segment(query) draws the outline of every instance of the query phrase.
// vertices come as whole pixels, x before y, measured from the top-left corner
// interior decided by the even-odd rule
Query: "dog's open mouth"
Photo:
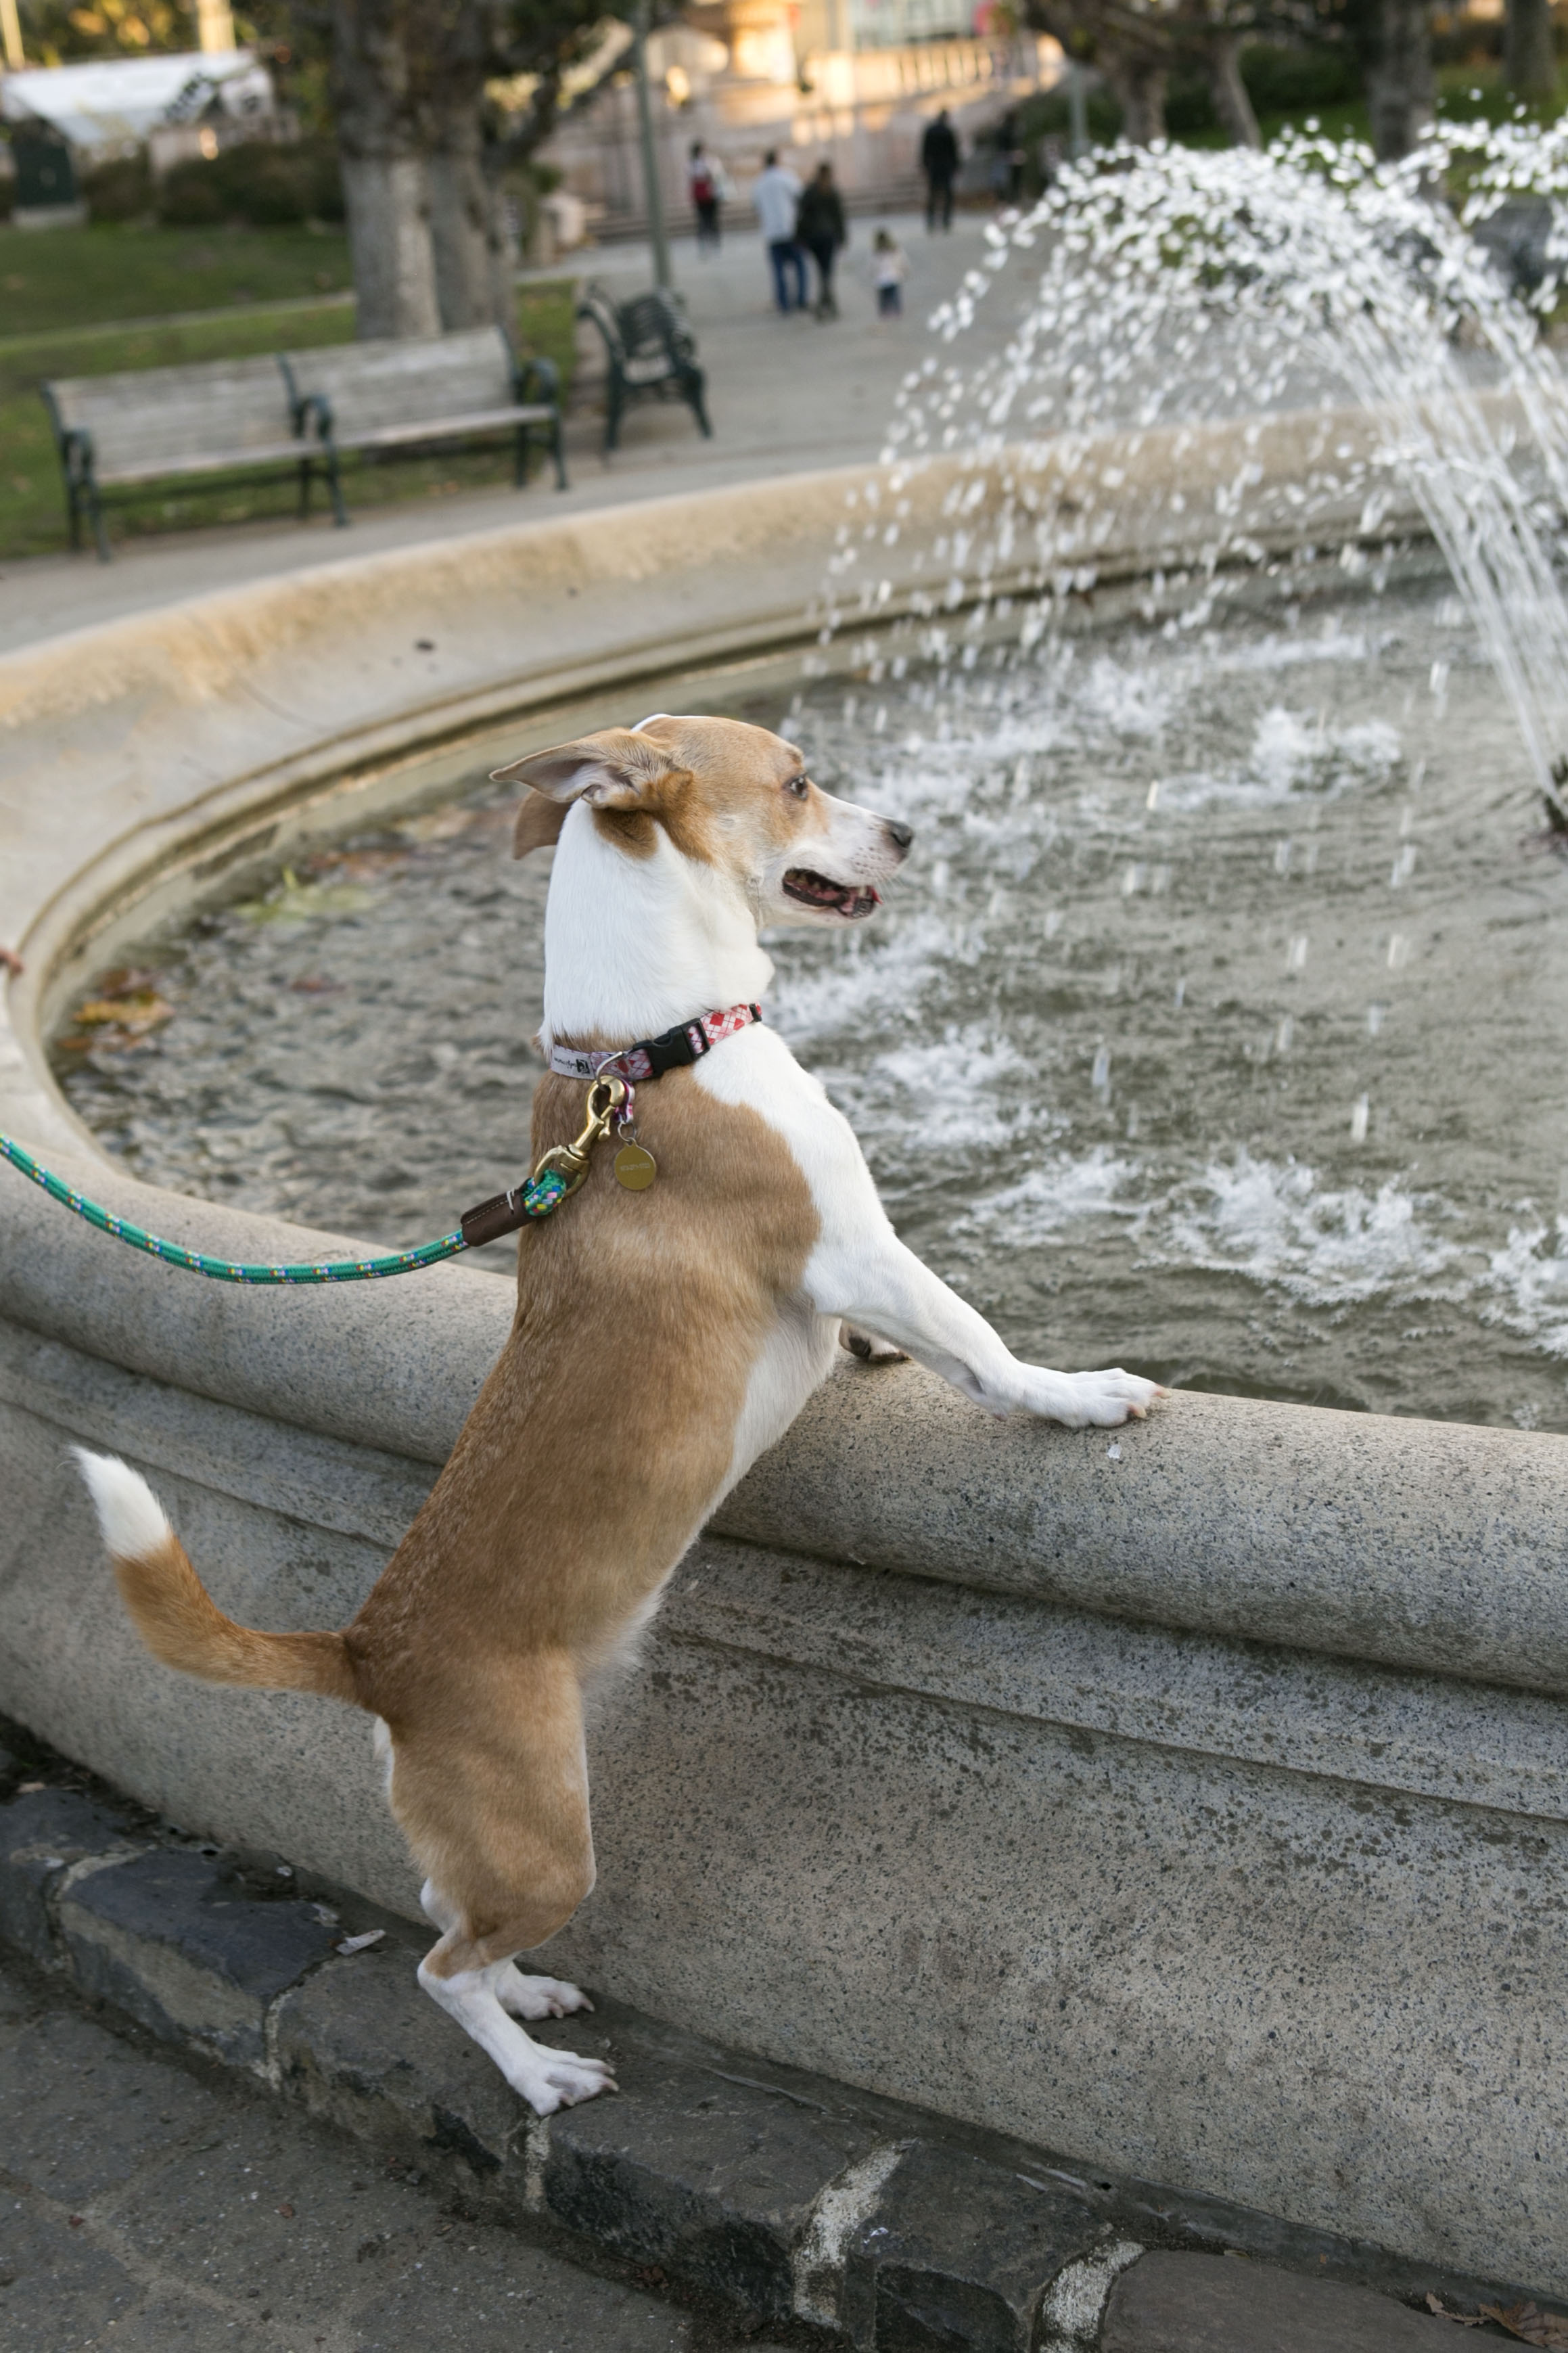
[[[858,920],[871,913],[880,903],[879,892],[871,886],[847,886],[837,883],[810,869],[789,869],[782,879],[784,894],[808,907],[835,913],[849,920]]]

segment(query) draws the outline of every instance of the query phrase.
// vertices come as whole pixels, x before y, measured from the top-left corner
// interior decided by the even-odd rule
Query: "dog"
[[[495,774],[524,786],[515,852],[556,845],[547,903],[542,1077],[533,1103],[532,1146],[558,1165],[584,1117],[584,1077],[599,1108],[629,1081],[637,1191],[606,1145],[590,1149],[579,1187],[521,1232],[515,1324],[429,1498],[355,1619],[343,1630],[272,1634],[240,1627],[216,1608],[145,1481],[119,1461],[78,1451],[122,1598],[145,1645],[166,1665],[216,1683],[312,1691],[374,1715],[391,1808],[425,1876],[422,1904],[441,1934],[417,1974],[539,2116],[615,2087],[606,2064],[535,2042],[521,2022],[589,2009],[579,1989],[516,1966],[571,1918],[595,1880],[584,1729],[584,1693],[634,1647],[674,1568],[726,1493],[784,1433],[834,1366],[843,1327],[861,1354],[912,1355],[986,1410],[1108,1428],[1143,1415],[1161,1391],[1121,1369],[1073,1376],[1026,1365],[896,1237],[850,1126],[757,1011],[773,973],[758,933],[779,923],[847,931],[869,918],[910,847],[910,828],[822,792],[795,747],[763,728],[730,720],[665,715],[531,754]]]

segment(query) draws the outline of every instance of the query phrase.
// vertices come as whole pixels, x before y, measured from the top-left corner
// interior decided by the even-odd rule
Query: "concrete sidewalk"
[[[1186,2193],[1100,2179],[1064,2159],[704,2041],[613,2003],[535,2035],[615,2059],[620,2090],[541,2122],[417,1989],[414,1966],[429,1936],[271,1857],[204,1847],[110,1798],[31,1778],[0,1808],[0,2353],[64,2353],[67,2345],[279,2347],[286,2353],[398,2353],[448,2345],[470,2353],[738,2353],[741,2345],[850,2347],[871,2353],[1442,2353],[1452,2314],[1521,2299],[1338,2239]],[[20,1736],[42,1769],[80,1779]],[[22,1769],[0,1753],[0,1787]]]
[[[596,2273],[475,2213],[423,2177],[416,2164],[363,2147],[282,2106],[240,2077],[182,2064],[147,2042],[111,2031],[39,1974],[0,1958],[0,2353],[66,2353],[66,2348],[114,2347],[121,2353],[769,2353],[753,2330],[687,2297],[660,2297],[620,2263]]]
[[[840,266],[840,320],[820,324],[810,314],[780,317],[773,307],[766,254],[754,229],[728,237],[719,256],[700,258],[691,239],[676,239],[672,251],[675,281],[687,301],[707,374],[713,438],[702,439],[684,405],[643,402],[627,412],[620,448],[608,462],[602,454],[603,416],[590,379],[579,389],[566,423],[570,490],[561,494],[539,479],[521,495],[499,481],[493,490],[361,510],[345,532],[321,515],[305,525],[279,521],[119,541],[109,566],[89,553],[37,557],[0,565],[0,654],[124,615],[298,569],[616,503],[874,459],[881,446],[900,381],[935,345],[924,322],[980,259],[985,216],[959,215],[951,236],[929,237],[918,216],[891,223],[911,262],[901,321],[879,322],[870,284],[870,242],[876,222],[857,220]],[[542,277],[595,277],[619,300],[652,282],[647,246],[629,244],[576,254]],[[1016,296],[1002,295],[963,343],[966,362],[1000,340],[1016,310]],[[591,330],[583,350],[597,358]]]

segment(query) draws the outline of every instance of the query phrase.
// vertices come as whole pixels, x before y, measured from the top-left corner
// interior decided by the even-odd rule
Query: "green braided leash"
[[[280,1264],[233,1262],[192,1250],[145,1231],[82,1195],[37,1162],[15,1138],[0,1132],[0,1154],[54,1199],[92,1226],[132,1247],[183,1269],[219,1281],[255,1285],[319,1284],[387,1278],[435,1265],[492,1236],[489,1231],[464,1231],[479,1213],[471,1211],[462,1226],[442,1238],[404,1251],[364,1260]],[[487,1210],[509,1204],[510,1226],[551,1214],[572,1187],[567,1176],[554,1168],[542,1168],[538,1176],[512,1194],[483,1206]],[[496,1231],[506,1230],[492,1218],[488,1222]]]

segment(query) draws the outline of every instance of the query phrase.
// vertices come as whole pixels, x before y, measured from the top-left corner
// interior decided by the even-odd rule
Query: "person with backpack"
[[[815,313],[820,322],[839,316],[832,280],[837,253],[847,242],[847,227],[841,195],[835,181],[831,163],[824,159],[801,198],[796,223],[796,236],[816,260],[820,288]]]
[[[697,217],[697,242],[699,253],[708,250],[718,251],[721,244],[721,206],[722,199],[722,185],[717,165],[707,156],[702,141],[692,142],[687,169],[689,192]]]

